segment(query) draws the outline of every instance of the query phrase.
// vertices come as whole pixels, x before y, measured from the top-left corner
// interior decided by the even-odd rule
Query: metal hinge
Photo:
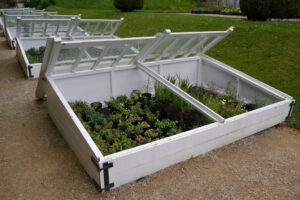
[[[29,78],[33,78],[34,76],[32,74],[31,69],[34,68],[30,65],[28,65],[28,72],[29,76],[28,74]]]
[[[100,171],[103,170],[104,172],[104,186],[103,190],[105,191],[109,191],[110,189],[110,188],[114,187],[114,183],[109,183],[109,168],[112,168],[113,167],[113,163],[110,163],[106,162],[104,163],[103,164],[103,168],[100,169]]]
[[[287,117],[285,118],[287,119],[291,118],[292,114],[292,111],[295,104],[296,106],[296,101],[295,100],[291,102],[290,105],[290,109]]]
[[[92,156],[91,159],[91,160],[96,167],[98,171],[99,172],[103,171],[104,175],[104,188],[101,188],[101,184],[99,187],[100,192],[107,191],[109,191],[113,186],[114,188],[114,183],[109,183],[109,168],[112,168],[113,167],[113,163],[109,163],[107,162],[103,163],[103,167],[101,168],[100,168],[98,160]]]
[[[11,42],[13,50],[14,49],[16,48],[15,45],[15,41],[13,39]]]

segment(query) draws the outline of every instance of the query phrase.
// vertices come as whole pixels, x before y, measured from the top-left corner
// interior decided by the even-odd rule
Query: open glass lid
[[[47,42],[47,47],[41,71],[40,78],[37,90],[37,97],[42,98],[46,94],[43,85],[44,74],[49,77],[78,76],[85,74],[91,74],[99,72],[99,71],[116,67],[137,67],[156,80],[196,107],[201,112],[216,121],[223,122],[224,118],[217,114],[189,95],[181,90],[176,86],[170,83],[164,78],[155,72],[147,68],[144,64],[150,61],[155,61],[192,57],[205,53],[209,49],[232,31],[232,27],[225,31],[199,32],[171,33],[168,29],[163,33],[159,33],[152,37],[142,37],[118,39],[106,39],[83,41],[63,41],[59,38],[50,38]]]
[[[112,39],[104,39],[84,41],[63,41],[59,38],[53,38],[48,40],[47,44],[48,54],[45,54],[45,61],[43,64],[44,71],[41,72],[44,73],[56,75],[62,73],[72,73],[80,71],[85,71],[96,70],[102,68],[118,66],[130,65],[152,61],[156,61],[168,59],[174,59],[195,56],[205,53],[209,49],[232,31],[233,31],[233,27],[232,27],[225,31],[197,32],[193,32],[171,33],[171,31],[167,30],[163,33],[159,33],[152,37],[141,37]]]
[[[231,26],[228,30],[224,31],[217,31],[195,32],[175,32],[173,33],[169,30],[157,35],[157,39],[153,45],[148,49],[147,53],[140,55],[139,62],[147,62],[165,60],[171,60],[179,58],[185,58],[189,57],[198,56],[206,52],[220,41],[235,29]]]

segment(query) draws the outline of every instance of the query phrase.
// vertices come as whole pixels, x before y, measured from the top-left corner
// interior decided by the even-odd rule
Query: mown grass
[[[185,11],[189,12],[194,8],[198,6],[198,4],[196,0],[145,0],[144,6],[144,10],[168,10]],[[67,8],[75,8],[92,9],[109,10],[113,10],[114,8],[113,4],[113,0],[56,0],[56,4],[58,7]]]
[[[118,11],[114,10],[103,11],[99,10],[75,9],[69,9],[57,7],[52,7],[47,10],[56,10],[61,14],[76,14],[81,13],[84,18],[115,18],[126,17],[116,34],[121,37],[146,36],[152,35],[170,28],[173,32],[180,31],[225,30],[231,26],[235,26],[235,31],[208,52],[209,55],[227,64],[292,96],[300,103],[300,22],[253,22],[245,20],[223,18],[176,14],[158,13],[142,12],[122,13]],[[294,107],[292,122],[293,126],[300,129],[300,108],[299,104]]]

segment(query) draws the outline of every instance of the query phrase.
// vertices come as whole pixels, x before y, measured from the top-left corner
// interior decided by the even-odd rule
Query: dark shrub
[[[242,12],[246,15],[249,20],[260,20],[265,21],[270,18],[271,14],[270,6],[272,0],[240,0],[240,7]]]
[[[27,6],[25,7],[30,7],[39,9],[43,9],[51,5],[54,5],[55,4],[55,0],[29,0],[31,1],[26,1],[25,5]]]
[[[243,13],[247,16],[249,20],[260,20],[265,21],[271,18],[291,18],[296,16],[297,12],[297,8],[299,4],[300,0],[240,0],[240,7]]]
[[[25,5],[27,6],[25,7],[29,7],[36,8],[39,4],[40,0],[29,0],[31,1],[26,1]]]
[[[139,10],[143,9],[144,4],[144,0],[136,0],[136,5],[135,9]]]
[[[287,18],[292,18],[296,16],[298,11],[299,0],[272,0],[271,9],[271,18],[278,18],[282,19]]]
[[[50,0],[40,0],[39,5],[36,7],[39,9],[43,9],[48,7],[49,5],[50,7]]]
[[[7,2],[9,7],[15,7],[16,5],[16,0],[8,0]]]
[[[122,11],[123,12],[134,11],[132,10],[138,9],[142,9],[144,4],[144,0],[114,0],[114,7]]]

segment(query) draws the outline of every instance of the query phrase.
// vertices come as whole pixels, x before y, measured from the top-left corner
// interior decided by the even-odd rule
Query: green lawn
[[[56,10],[61,14],[76,14],[81,13],[83,18],[115,18],[126,17],[116,34],[121,37],[144,36],[150,36],[170,28],[173,32],[180,31],[225,30],[231,26],[235,26],[235,31],[228,37],[208,52],[209,55],[221,61],[234,67],[239,70],[280,90],[294,97],[300,103],[300,22],[254,22],[243,20],[213,17],[196,16],[176,14],[154,13],[143,11],[128,13],[124,13],[114,10],[71,9],[56,7],[51,7],[47,10]],[[294,109],[292,122],[294,127],[300,129],[300,107],[298,103]]]

